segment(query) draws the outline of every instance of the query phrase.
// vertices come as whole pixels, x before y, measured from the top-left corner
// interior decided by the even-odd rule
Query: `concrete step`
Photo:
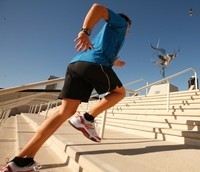
[[[140,96],[126,97],[115,106],[118,106],[129,105],[140,104],[142,105],[147,104],[155,104],[155,105],[160,103],[161,104],[166,103],[167,99],[167,98],[166,94],[157,94],[159,95],[144,96]],[[176,92],[170,93],[169,99],[170,97],[170,103],[173,104],[185,104],[194,103],[198,104],[200,101],[200,94],[199,89],[198,91],[192,92],[189,91],[185,92]]]
[[[13,155],[17,154],[18,149],[17,144],[17,137],[16,128],[17,130],[16,122],[16,118],[17,117],[13,116],[9,118],[8,118],[1,124],[0,129],[0,164],[4,164],[7,158],[12,157],[13,157]]]
[[[194,121],[190,120],[179,120],[163,118],[164,119],[149,117],[141,117],[139,116],[134,118],[134,116],[128,115],[115,115],[113,116],[107,115],[106,119],[107,123],[107,125],[110,124],[114,124],[118,125],[122,127],[134,125],[149,126],[149,127],[162,128],[174,129],[193,131],[199,131],[200,125],[200,119],[199,121],[195,120]],[[102,118],[99,118],[98,120],[100,124],[101,122]]]
[[[180,109],[172,109],[168,111],[167,112],[167,107],[162,109],[157,109],[152,107],[152,109],[146,109],[141,107],[140,109],[132,108],[131,107],[126,109],[121,108],[117,109],[108,109],[107,112],[115,114],[115,113],[130,114],[141,114],[145,115],[143,114],[150,115],[161,115],[159,116],[166,115],[170,115],[175,117],[178,116],[191,116],[191,117],[195,116],[200,117],[200,114],[198,106],[196,109],[183,108],[185,109],[178,108]]]
[[[126,102],[137,102],[146,101],[148,102],[152,100],[153,101],[160,99],[161,100],[165,100],[167,96],[166,94],[164,95],[160,95],[144,96],[139,96],[129,97],[125,97],[124,100]],[[181,100],[182,98],[187,100],[188,98],[189,100],[192,99],[196,98],[199,99],[200,95],[199,91],[198,94],[196,94],[188,93],[184,95],[182,94],[177,94],[179,93],[172,95],[174,94],[169,94],[169,97],[172,101]]]
[[[164,118],[163,116],[136,115],[126,114],[118,113],[120,114],[112,114],[108,113],[106,116],[106,128],[114,129],[115,130],[138,135],[139,134],[146,136],[144,137],[156,138],[160,135],[160,139],[173,141],[178,142],[184,144],[186,143],[185,140],[190,140],[190,142],[186,142],[196,145],[200,146],[200,119],[196,120],[192,120],[191,118],[185,119]],[[96,124],[101,125],[102,118],[102,114],[96,118]]]
[[[187,90],[186,91],[170,92],[170,94],[169,94],[171,98],[185,97],[190,96],[200,96],[200,90],[190,90],[192,91]],[[127,100],[132,99],[134,98],[135,100],[150,99],[165,98],[167,94],[156,94],[152,95],[143,95],[126,97]]]
[[[104,138],[101,143],[95,143],[89,140],[83,136],[80,132],[76,130],[67,123],[69,122],[65,122],[54,134],[49,140],[54,150],[57,150],[63,156],[67,155],[69,163],[73,164],[73,172],[133,172],[173,172],[177,171],[188,172],[199,172],[200,164],[199,166],[200,157],[199,155],[200,151],[200,147],[193,146],[189,145],[178,144],[173,142],[165,141],[158,140],[125,133],[118,131],[114,131],[107,128],[105,133]],[[35,126],[40,125],[44,118],[29,114],[24,114],[23,117],[28,121],[30,125]],[[98,133],[100,128],[97,128]],[[190,159],[188,162],[188,157]]]
[[[154,128],[142,126],[137,126],[137,125],[129,127],[124,127],[124,128],[114,125],[106,125],[106,128],[109,129],[113,130],[117,132],[122,132],[139,136],[143,136],[143,137],[161,140],[166,141],[170,141],[180,144],[192,145],[200,147],[200,145],[199,132],[192,132],[176,130],[172,130],[161,128],[163,129],[158,128]]]
[[[138,135],[140,136],[141,135],[146,137],[158,139],[171,141],[182,144],[189,144],[193,145],[200,146],[200,132],[198,131],[184,131],[176,129],[163,128],[150,126],[138,125],[120,124],[106,122],[106,128],[111,129],[117,131],[121,131],[125,133],[128,133]]]
[[[133,101],[129,102],[131,101],[126,102],[128,101],[123,101],[119,103],[116,106],[115,104],[115,108],[123,107],[127,108],[125,107],[135,107],[139,106],[143,107],[148,106],[165,106],[166,108],[167,101],[166,97],[165,99],[160,99],[145,101]],[[189,99],[187,100],[182,98],[179,100],[170,100],[170,105],[175,106],[189,106],[198,105],[200,102],[200,98],[198,99],[193,99],[195,100]]]
[[[1,128],[2,133],[1,131],[0,148],[1,148],[0,159],[1,164],[3,164],[6,158],[12,159],[15,155],[16,156],[20,149],[22,149],[35,132],[36,128],[33,128],[30,124],[30,123],[25,120],[21,115],[17,115],[9,118],[6,121]],[[47,141],[42,147],[39,151],[35,158],[39,163],[43,164],[41,171],[48,172],[61,172],[65,171],[68,172],[72,172],[71,168],[67,165],[67,160],[66,156],[65,158],[60,157],[56,151],[52,149],[48,143]]]

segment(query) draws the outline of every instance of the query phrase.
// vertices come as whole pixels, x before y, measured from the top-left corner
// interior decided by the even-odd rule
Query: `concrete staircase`
[[[133,97],[127,97],[120,102],[115,106],[107,111],[106,122],[106,128],[124,132],[157,139],[171,141],[183,144],[195,145],[200,146],[200,91],[199,90],[195,91],[188,91],[176,92],[170,93],[170,100],[169,111],[167,111],[167,100],[166,95],[137,96]],[[97,119],[97,123],[100,124],[102,120],[102,114]],[[94,103],[90,103],[90,108],[94,105],[95,101]]]
[[[194,172],[199,172],[200,164],[199,166],[200,157],[199,155],[200,151],[200,147],[188,145],[179,144],[172,142],[148,138],[113,130],[107,129],[105,133],[104,138],[101,143],[94,143],[86,138],[78,131],[65,122],[48,140],[39,151],[35,158],[39,162],[44,166],[40,171],[49,172],[104,172],[174,172],[178,171],[187,172],[193,171]],[[18,142],[17,146],[21,149],[30,138],[35,131],[45,119],[43,115],[38,116],[35,114],[21,114],[16,117],[20,127],[16,127],[18,135]],[[13,157],[12,147],[10,147],[8,157]],[[2,147],[0,147],[0,155],[2,155]],[[3,149],[7,149],[7,145],[4,145]],[[99,132],[100,127],[97,127],[97,131]],[[0,156],[2,160],[2,156]]]
[[[33,122],[31,123],[29,119],[28,121],[22,114],[20,115],[12,116],[5,121],[0,128],[0,164],[4,164],[7,159],[11,159],[15,156],[16,156],[20,149],[22,149],[24,146],[29,140],[35,132],[37,128],[35,123],[34,127]],[[40,171],[57,172],[61,172],[65,171],[68,172],[72,172],[71,168],[67,165],[66,156],[60,156],[56,150],[52,147],[50,141],[47,141],[41,148],[35,158],[37,161],[41,163],[43,167]]]
[[[91,141],[86,138],[78,131],[69,125],[67,121],[52,135],[39,151],[35,158],[39,162],[44,165],[41,171],[50,172],[59,172],[63,171],[70,172],[158,172],[175,172],[179,171],[186,172],[199,172],[200,167],[199,163],[200,159],[200,113],[199,109],[200,97],[200,91],[195,91],[175,92],[170,94],[170,108],[168,112],[166,109],[166,95],[143,96],[127,97],[112,108],[107,110],[106,125],[104,136],[102,142],[98,144]],[[6,157],[12,158],[26,143],[45,119],[46,111],[39,114],[20,114],[7,119],[4,124],[0,127],[0,163],[1,165]],[[77,111],[83,112],[93,107],[98,100],[92,101],[88,104],[82,103]],[[103,113],[96,118],[96,128],[99,133],[102,120]],[[57,108],[53,108],[48,111],[50,115]]]

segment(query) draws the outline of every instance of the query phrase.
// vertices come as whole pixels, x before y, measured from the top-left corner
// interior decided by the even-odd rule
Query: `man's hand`
[[[78,35],[77,37],[74,41],[78,43],[76,44],[75,49],[78,51],[82,51],[82,50],[86,52],[88,49],[93,49],[93,45],[91,43],[89,39],[89,36],[85,33],[81,31]]]
[[[125,62],[118,59],[114,61],[113,66],[118,67],[123,67],[125,64]]]

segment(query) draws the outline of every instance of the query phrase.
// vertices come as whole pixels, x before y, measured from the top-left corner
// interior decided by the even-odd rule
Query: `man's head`
[[[119,13],[118,15],[125,19],[128,24],[126,32],[126,36],[129,32],[129,29],[132,23],[132,22],[128,16],[122,13]]]
[[[122,13],[117,14],[119,15],[126,20],[126,21],[129,25],[130,26],[132,22],[128,16]]]

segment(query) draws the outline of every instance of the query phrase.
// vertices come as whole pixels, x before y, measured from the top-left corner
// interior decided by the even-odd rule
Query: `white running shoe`
[[[94,125],[92,122],[85,120],[84,116],[79,114],[76,116],[74,116],[70,118],[69,122],[72,126],[78,130],[80,130],[86,137],[95,142],[100,142],[101,140],[101,139],[96,132]]]
[[[43,166],[35,162],[27,166],[21,167],[18,166],[12,161],[8,162],[7,161],[6,165],[0,168],[0,172],[30,172],[39,171],[41,168]]]

